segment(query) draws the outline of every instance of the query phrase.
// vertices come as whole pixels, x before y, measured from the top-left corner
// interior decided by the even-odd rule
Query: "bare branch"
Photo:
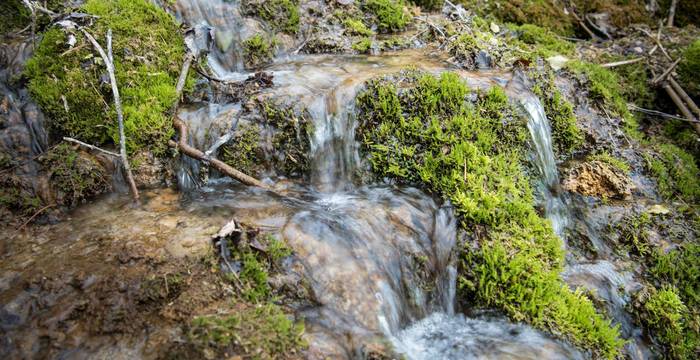
[[[672,2],[669,9],[669,13],[666,26],[671,27],[673,27],[675,14],[676,9],[678,2],[678,0],[672,0]]]
[[[681,58],[679,58],[671,64],[663,73],[656,77],[651,81],[652,85],[656,85],[660,83],[665,80],[678,64],[680,62]]]
[[[119,158],[121,155],[107,150],[102,149],[96,146],[92,145],[86,143],[73,138],[67,137],[63,137],[64,142],[65,141],[72,142],[90,149],[93,150],[97,151]]]
[[[126,175],[134,200],[139,200],[139,193],[130,168],[126,151],[126,143],[124,131],[124,122],[121,101],[116,79],[114,64],[112,60],[112,32],[109,28],[107,35],[107,40],[109,56],[92,35],[87,32],[84,28],[80,28],[81,31],[92,44],[93,46],[99,53],[105,63],[110,79],[118,121],[120,140],[120,155]]]
[[[644,57],[640,57],[632,59],[602,64],[601,67],[608,68],[624,65],[631,64],[644,60]]]

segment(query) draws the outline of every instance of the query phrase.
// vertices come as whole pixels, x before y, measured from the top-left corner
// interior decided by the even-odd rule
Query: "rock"
[[[572,169],[563,182],[564,189],[587,196],[592,196],[604,198],[625,199],[631,197],[632,192],[634,185],[630,178],[622,171],[606,163],[599,161],[592,161],[580,164]]]
[[[500,27],[496,24],[493,22],[491,22],[490,25],[490,30],[494,33],[499,33],[500,31]]]
[[[486,70],[491,68],[493,63],[492,58],[488,53],[482,50],[476,54],[475,59],[475,63],[477,68],[481,70]]]
[[[563,68],[569,60],[568,58],[562,55],[555,55],[557,56],[550,57],[546,59],[554,71],[557,71]]]
[[[662,205],[658,204],[652,206],[647,209],[647,213],[654,215],[665,215],[670,213],[670,210],[666,207]]]

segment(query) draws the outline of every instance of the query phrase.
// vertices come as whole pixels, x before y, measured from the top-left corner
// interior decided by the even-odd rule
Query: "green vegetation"
[[[364,39],[359,40],[352,45],[352,49],[360,53],[365,53],[369,51],[371,49],[372,43],[371,39],[367,38],[362,38]]]
[[[599,161],[607,164],[625,173],[629,173],[631,170],[630,166],[624,160],[614,157],[610,153],[606,151],[602,151],[591,155],[588,158],[589,161]]]
[[[525,148],[528,137],[524,121],[510,103],[503,90],[497,87],[479,95],[475,102],[467,101],[470,91],[454,73],[444,73],[438,78],[425,74],[409,72],[401,75],[401,90],[394,87],[395,79],[369,81],[366,91],[358,96],[359,121],[358,136],[375,173],[402,183],[416,184],[452,202],[465,230],[482,228],[488,231],[472,233],[479,239],[479,249],[463,248],[459,276],[460,298],[470,303],[502,309],[513,319],[525,321],[571,341],[578,346],[592,350],[600,357],[616,358],[622,345],[618,330],[596,312],[591,301],[578,291],[572,291],[558,278],[564,262],[561,240],[554,234],[549,223],[536,213],[531,182],[524,172]]]
[[[78,151],[70,145],[64,143],[59,145],[42,155],[39,159],[45,169],[50,172],[51,185],[56,192],[57,204],[71,207],[77,205],[94,196],[105,192],[111,188],[105,170],[94,157],[87,153]]]
[[[356,35],[368,37],[369,36],[373,36],[374,32],[368,28],[362,21],[355,19],[351,18],[347,18],[342,22],[347,32],[351,35]]]
[[[377,25],[379,32],[391,32],[403,30],[408,25],[411,20],[411,17],[405,9],[405,4],[404,0],[366,0],[362,2],[362,10],[371,15],[375,24]]]
[[[236,354],[245,355],[245,358],[261,359],[286,358],[294,354],[305,345],[302,335],[304,331],[303,323],[296,323],[292,320],[277,306],[273,304],[267,304],[245,308],[234,314],[224,316],[220,315],[203,316],[197,317],[192,321],[188,334],[189,340],[201,349],[213,349],[220,353],[232,352]]]
[[[651,77],[647,66],[643,61],[631,64],[610,68],[610,71],[616,73],[618,78],[621,82],[620,88],[621,94],[628,102],[632,102],[641,107],[652,107],[657,94],[649,84]],[[602,63],[628,60],[628,57],[612,56],[603,56],[600,60]]]
[[[244,63],[247,68],[255,68],[270,63],[273,58],[277,42],[275,38],[271,39],[271,40],[260,34],[256,34],[243,42]]]
[[[619,233],[621,242],[626,245],[631,247],[631,250],[636,254],[644,257],[650,255],[653,249],[649,241],[649,232],[653,224],[651,215],[647,213],[642,213],[638,214],[634,214],[625,218],[619,223],[616,225],[616,229]]]
[[[583,145],[584,141],[583,133],[578,126],[572,104],[565,99],[554,83],[554,76],[552,72],[540,73],[535,73],[531,72],[531,77],[535,79],[535,84],[532,91],[540,98],[551,127],[554,146],[557,155],[565,158],[570,156]]]
[[[655,153],[649,152],[645,154],[650,172],[656,178],[659,190],[666,198],[678,198],[690,204],[697,204],[700,199],[700,172],[694,158],[688,153],[674,145],[670,144],[656,144],[654,147]]]
[[[113,44],[117,79],[122,98],[128,151],[133,153],[147,148],[156,155],[163,155],[167,146],[167,141],[173,133],[172,124],[166,112],[176,100],[175,86],[184,54],[184,46],[178,26],[173,17],[146,0],[88,0],[81,11],[98,16],[90,31],[96,39],[104,44],[107,29],[113,29]],[[55,136],[68,135],[98,146],[118,142],[117,123],[110,86],[102,80],[106,68],[93,48],[81,33],[75,33],[77,44],[71,52],[65,34],[58,28],[53,28],[46,32],[33,57],[28,61],[25,74],[30,80],[28,86],[32,96],[52,122],[48,125]]]
[[[700,96],[700,79],[698,79],[698,75],[700,72],[700,38],[691,44],[684,52],[682,56],[683,60],[679,63],[678,68],[679,79],[682,83],[688,92],[696,96]]]
[[[10,32],[20,30],[31,23],[31,12],[23,5],[22,0],[4,0],[0,5],[0,37]],[[60,0],[48,0],[41,2],[44,7],[50,10],[59,11],[62,9],[64,1]],[[41,14],[37,14],[37,23],[39,30],[47,24],[48,24],[48,16]]]
[[[693,243],[688,243],[677,249],[664,254],[659,251],[654,253],[653,262],[653,266],[649,269],[649,273],[655,281],[662,283],[669,284],[677,289],[684,302],[696,312],[700,311],[700,245]]]
[[[439,10],[445,2],[442,0],[411,0],[411,2],[419,6],[425,10],[431,11],[434,10]]]
[[[517,26],[511,25],[510,28],[518,33],[518,39],[532,48],[536,49],[536,54],[544,59],[558,54],[565,55],[572,55],[575,48],[574,44],[559,37],[550,30],[531,24],[522,24],[524,25]]]
[[[682,301],[674,288],[665,286],[660,290],[654,291],[644,303],[642,307],[641,319],[652,332],[655,338],[665,346],[669,352],[668,357],[675,359],[693,359],[697,354],[697,350],[700,345],[700,334],[698,330],[698,318],[693,319],[688,307]]]
[[[259,177],[267,171],[272,170],[290,177],[299,177],[304,175],[309,167],[309,134],[313,133],[310,122],[303,111],[298,111],[291,107],[277,104],[271,101],[257,101],[255,105],[261,117],[260,123],[265,125],[269,131],[263,132],[261,126],[253,123],[242,123],[237,130],[235,136],[220,148],[221,160],[249,175]],[[266,145],[271,144],[272,148]]]
[[[296,34],[299,30],[300,23],[299,4],[299,0],[247,0],[243,2],[243,8],[246,15],[250,15],[257,16],[268,23],[274,29],[291,34]]]

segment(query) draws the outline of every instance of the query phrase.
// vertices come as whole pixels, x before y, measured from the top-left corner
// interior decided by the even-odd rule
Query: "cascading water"
[[[551,221],[554,230],[556,234],[563,238],[564,232],[568,224],[569,217],[567,208],[560,195],[560,189],[559,177],[552,145],[552,140],[551,129],[542,105],[539,99],[532,94],[520,98],[520,102],[528,117],[527,126],[532,138],[536,150],[534,162],[541,177],[542,182],[540,188],[544,198],[545,212],[546,217]]]

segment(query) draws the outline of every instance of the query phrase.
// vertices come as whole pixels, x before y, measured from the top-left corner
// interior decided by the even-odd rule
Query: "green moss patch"
[[[559,54],[564,55],[572,55],[574,51],[575,47],[573,43],[562,39],[552,32],[551,30],[530,24],[525,24],[518,26],[510,26],[512,30],[516,31],[518,34],[518,39],[522,42],[537,50],[537,55],[545,58]]]
[[[360,53],[366,53],[371,49],[372,43],[371,39],[367,38],[362,38],[364,39],[359,40],[352,45],[352,49]]]
[[[374,32],[365,25],[361,20],[351,18],[347,18],[343,20],[343,24],[346,30],[350,35],[369,36],[374,35]]]
[[[269,26],[276,30],[292,34],[296,34],[299,29],[300,23],[299,4],[299,0],[246,0],[243,3],[244,14],[249,15],[256,16],[267,22]]]
[[[57,204],[71,207],[77,205],[94,196],[111,190],[111,186],[104,168],[94,157],[87,153],[76,150],[73,146],[66,144],[60,144],[41,156],[38,160],[49,173],[51,184],[55,191]]]
[[[176,100],[175,87],[184,53],[184,46],[178,25],[172,17],[156,6],[145,0],[90,0],[83,6],[82,11],[98,16],[93,27],[89,30],[104,46],[107,29],[113,29],[113,45],[117,80],[122,98],[128,152],[136,152],[142,149],[148,149],[156,155],[162,155],[167,147],[167,141],[173,133],[171,120],[166,112]],[[29,91],[51,121],[48,126],[54,136],[68,135],[98,146],[118,142],[117,120],[109,84],[104,81],[106,73],[104,65],[96,52],[81,33],[75,33],[77,43],[74,49],[68,47],[66,34],[56,27],[46,32],[33,57],[28,61],[25,74],[29,79]]]
[[[698,75],[700,72],[700,38],[691,44],[682,54],[682,60],[678,66],[678,72],[680,80],[684,86],[684,88],[695,96],[700,96],[700,79],[698,79]]]
[[[13,31],[17,31],[31,24],[31,13],[23,4],[21,0],[4,0],[0,5],[0,36],[1,36]],[[50,10],[57,12],[63,8],[64,1],[60,0],[48,0],[41,2],[42,6]],[[42,28],[49,23],[49,17],[40,13],[37,16],[37,23],[38,29]]]
[[[406,10],[404,0],[364,0],[362,2],[361,9],[371,16],[375,25],[377,26],[378,31],[383,33],[404,30],[411,20],[411,16]]]
[[[243,42],[243,47],[244,63],[247,68],[255,68],[270,63],[274,56],[275,49],[277,45],[276,39],[269,39],[260,34],[256,34]]]
[[[549,222],[537,214],[530,180],[524,170],[528,137],[525,123],[501,89],[496,87],[485,93],[478,93],[475,101],[467,101],[472,92],[454,73],[445,73],[438,78],[426,74],[408,73],[400,77],[369,82],[365,91],[358,96],[359,122],[358,137],[375,173],[401,183],[417,185],[452,202],[461,221],[461,227],[475,236],[480,243],[476,249],[465,243],[460,259],[459,297],[467,303],[500,309],[513,319],[527,322],[539,328],[547,330],[603,357],[614,358],[622,345],[617,328],[595,311],[593,304],[582,292],[570,290],[559,277],[564,259],[561,241],[554,233]]]
[[[573,153],[581,148],[584,143],[584,136],[577,124],[573,106],[570,102],[566,100],[554,83],[554,76],[552,72],[543,72],[531,71],[530,76],[535,79],[535,84],[532,91],[540,98],[551,127],[555,153],[560,157],[565,158],[570,157]]]
[[[648,168],[651,173],[656,179],[660,193],[667,198],[678,198],[690,204],[697,204],[700,200],[700,172],[694,158],[688,153],[674,145],[670,144],[655,144],[654,151],[646,153]]]
[[[294,322],[277,306],[273,304],[249,307],[230,315],[216,315],[196,317],[191,323],[188,334],[190,341],[198,346],[204,353],[233,354],[245,355],[246,358],[262,359],[285,358],[295,355],[299,355],[299,350],[306,345],[302,337],[304,330],[303,324]]]

